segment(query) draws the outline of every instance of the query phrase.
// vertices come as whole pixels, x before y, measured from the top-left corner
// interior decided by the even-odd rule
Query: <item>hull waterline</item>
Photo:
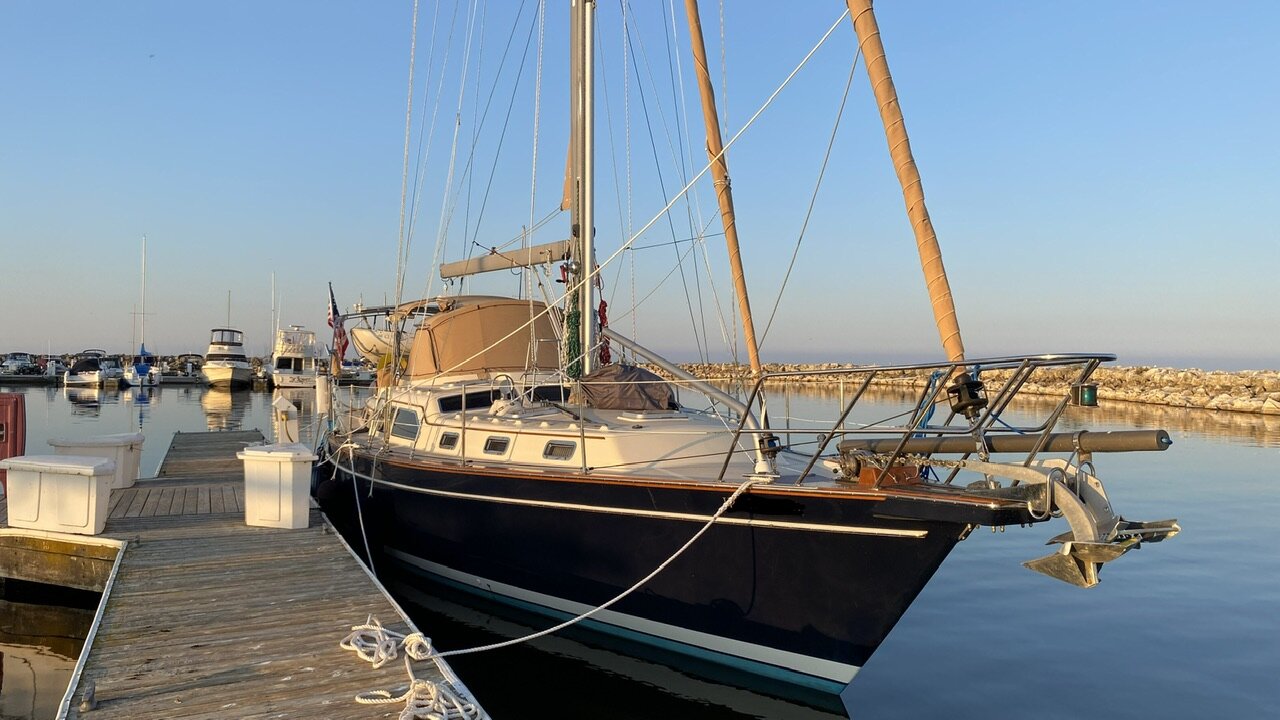
[[[639,590],[588,620],[585,627],[649,650],[680,657],[746,687],[767,684],[777,694],[812,702],[812,696],[838,695],[875,650],[968,527],[962,524],[876,518],[876,501],[808,497],[790,492],[795,497],[745,497],[691,548]],[[371,493],[367,481],[343,477],[318,486],[317,495],[328,512],[349,526],[361,518],[370,543],[412,573],[518,608],[559,619],[576,616],[610,600],[663,563],[705,524],[734,488],[583,482],[505,474],[432,471],[383,463]]]

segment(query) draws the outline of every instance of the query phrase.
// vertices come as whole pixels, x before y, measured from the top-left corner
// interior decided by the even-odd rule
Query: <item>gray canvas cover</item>
[[[634,366],[619,364],[609,364],[582,378],[581,383],[584,405],[594,408],[634,411],[664,411],[678,408],[673,393],[669,384],[653,372]]]

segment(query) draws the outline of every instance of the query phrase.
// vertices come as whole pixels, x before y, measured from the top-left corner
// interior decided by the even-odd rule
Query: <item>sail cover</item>
[[[620,364],[613,364],[604,366],[581,379],[583,404],[591,408],[636,411],[664,411],[678,408],[670,385],[659,376],[648,370],[638,367]]]

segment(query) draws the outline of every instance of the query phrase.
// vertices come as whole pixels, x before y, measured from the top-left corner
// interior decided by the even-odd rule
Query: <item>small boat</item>
[[[22,352],[8,353],[0,367],[0,373],[11,375],[41,375],[41,367],[37,359],[33,354]]]
[[[124,372],[124,379],[130,386],[141,387],[152,387],[157,385],[161,382],[162,374],[160,367],[154,363],[155,356],[146,349],[145,344],[141,344],[139,354],[133,357]]]
[[[121,384],[124,379],[124,372],[117,360],[109,357],[101,350],[92,349],[83,351],[77,355],[71,366],[63,373],[63,385],[74,387],[101,387]]]
[[[243,351],[243,332],[229,328],[213,328],[211,332],[211,339],[205,355],[201,371],[205,381],[210,387],[235,390],[251,388],[253,380],[253,367]]]
[[[420,299],[393,306],[365,307],[358,304],[353,311],[343,316],[345,321],[355,323],[346,330],[352,345],[364,363],[376,367],[387,362],[386,358],[392,354],[397,330],[414,324],[423,319],[439,312],[439,307],[434,300]],[[401,357],[407,357],[408,347],[401,347]]]
[[[342,363],[340,374],[338,378],[338,386],[368,386],[374,384],[377,372],[362,360],[358,361],[350,360]]]
[[[276,336],[268,372],[271,383],[276,387],[315,387],[319,366],[319,357],[315,333],[298,325],[292,325],[287,329],[278,330]]]
[[[154,364],[154,356],[145,348],[146,304],[146,239],[144,235],[142,249],[142,269],[141,273],[142,281],[141,299],[139,353],[131,358],[125,369],[125,380],[129,385],[139,387],[148,387],[157,385],[161,380],[162,374],[160,368]]]

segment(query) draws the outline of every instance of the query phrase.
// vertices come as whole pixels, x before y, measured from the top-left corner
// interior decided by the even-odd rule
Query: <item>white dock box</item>
[[[113,460],[116,468],[110,487],[115,490],[132,487],[139,476],[139,469],[144,436],[140,433],[122,433],[116,434],[102,435],[79,439],[65,438],[57,438],[48,440],[56,455],[87,456],[105,457]]]
[[[10,526],[78,534],[95,535],[103,531],[107,519],[111,480],[116,470],[115,461],[97,456],[45,455],[41,456],[21,456],[0,461],[0,467],[8,471],[8,521]]]
[[[244,462],[245,484],[245,522],[252,526],[299,529],[309,526],[309,497],[312,463],[318,459],[305,444],[292,443],[247,447],[236,455]]]

